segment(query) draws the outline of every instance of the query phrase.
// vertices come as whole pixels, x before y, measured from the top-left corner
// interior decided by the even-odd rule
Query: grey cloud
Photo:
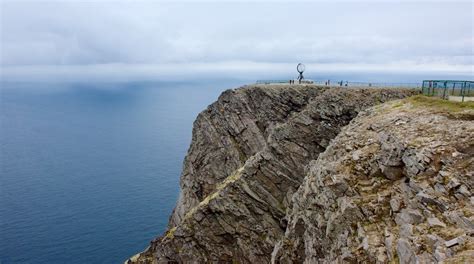
[[[1,28],[1,66],[4,73],[12,74],[41,65],[49,69],[62,65],[72,69],[77,66],[92,66],[103,69],[104,65],[148,65],[155,69],[170,65],[210,64],[209,69],[216,63],[245,62],[236,64],[251,70],[252,63],[260,65],[278,65],[302,61],[331,68],[336,65],[350,69],[354,66],[371,65],[376,69],[381,65],[395,65],[416,68],[422,66],[435,71],[442,65],[445,69],[468,71],[473,67],[473,18],[471,2],[429,2],[407,3],[392,2],[386,3],[367,2],[265,3],[173,3],[134,1],[45,2],[3,1],[2,5]],[[226,67],[230,71],[236,71],[235,67]]]

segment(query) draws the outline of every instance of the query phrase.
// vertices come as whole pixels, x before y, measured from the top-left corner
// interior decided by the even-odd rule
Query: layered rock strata
[[[308,163],[318,157],[345,126],[363,110],[388,101],[414,95],[416,91],[399,89],[363,89],[329,88],[310,85],[257,85],[226,91],[211,105],[199,115],[194,124],[192,142],[185,161],[181,182],[182,191],[177,205],[170,220],[169,228],[165,235],[154,240],[148,249],[133,257],[131,263],[270,263],[272,256],[275,262],[305,261],[306,257],[304,237],[299,236],[298,244],[292,244],[292,227],[298,230],[298,234],[307,232],[306,225],[296,224],[293,215],[300,209],[304,212],[305,206],[290,205],[302,192],[300,187],[306,174]],[[394,166],[387,157],[385,171],[391,171]],[[394,177],[399,177],[393,168]],[[297,195],[291,199],[299,187]],[[283,252],[288,248],[288,255]],[[290,224],[287,231],[288,219]]]

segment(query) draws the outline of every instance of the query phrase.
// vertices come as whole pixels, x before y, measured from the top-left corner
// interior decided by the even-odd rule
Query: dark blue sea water
[[[198,113],[215,100],[223,90],[237,86],[237,82],[220,83],[139,83],[117,84],[36,84],[2,83],[0,94],[0,263],[121,263],[130,256],[144,249],[152,238],[163,232],[178,195],[178,185],[182,162],[190,142],[193,121]]]

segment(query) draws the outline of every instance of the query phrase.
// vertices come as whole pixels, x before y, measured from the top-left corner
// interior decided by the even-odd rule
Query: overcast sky
[[[452,1],[386,1],[382,3],[374,1],[290,2],[200,2],[114,1],[110,0],[82,1],[41,1],[1,0],[1,75],[3,80],[26,79],[86,79],[127,80],[166,79],[171,77],[192,78],[196,76],[249,78],[291,76],[297,63],[305,62],[309,73],[322,78],[335,72],[367,75],[372,72],[428,75],[433,76],[472,78],[474,61],[473,48],[473,3],[469,1],[460,2]]]

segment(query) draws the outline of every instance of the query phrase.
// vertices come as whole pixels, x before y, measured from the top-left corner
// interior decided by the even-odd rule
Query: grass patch
[[[423,96],[424,95],[417,95],[404,99],[405,101],[410,103],[416,107],[425,107],[436,108],[436,109],[448,112],[458,112],[466,110],[474,110],[474,102],[459,102],[444,100],[440,98]]]
[[[169,239],[175,238],[174,237],[174,232],[176,231],[176,227],[174,227],[172,228],[166,232],[165,237]]]
[[[217,185],[215,191],[207,196],[200,203],[185,214],[184,219],[187,219],[191,217],[198,209],[203,207],[207,205],[211,200],[215,199],[224,188],[229,185],[233,183],[241,178],[244,167],[242,166],[231,175],[226,178],[223,182]]]
[[[392,107],[394,108],[398,108],[403,106],[404,104],[404,102],[400,100],[401,101],[396,101],[398,102],[394,103]]]

